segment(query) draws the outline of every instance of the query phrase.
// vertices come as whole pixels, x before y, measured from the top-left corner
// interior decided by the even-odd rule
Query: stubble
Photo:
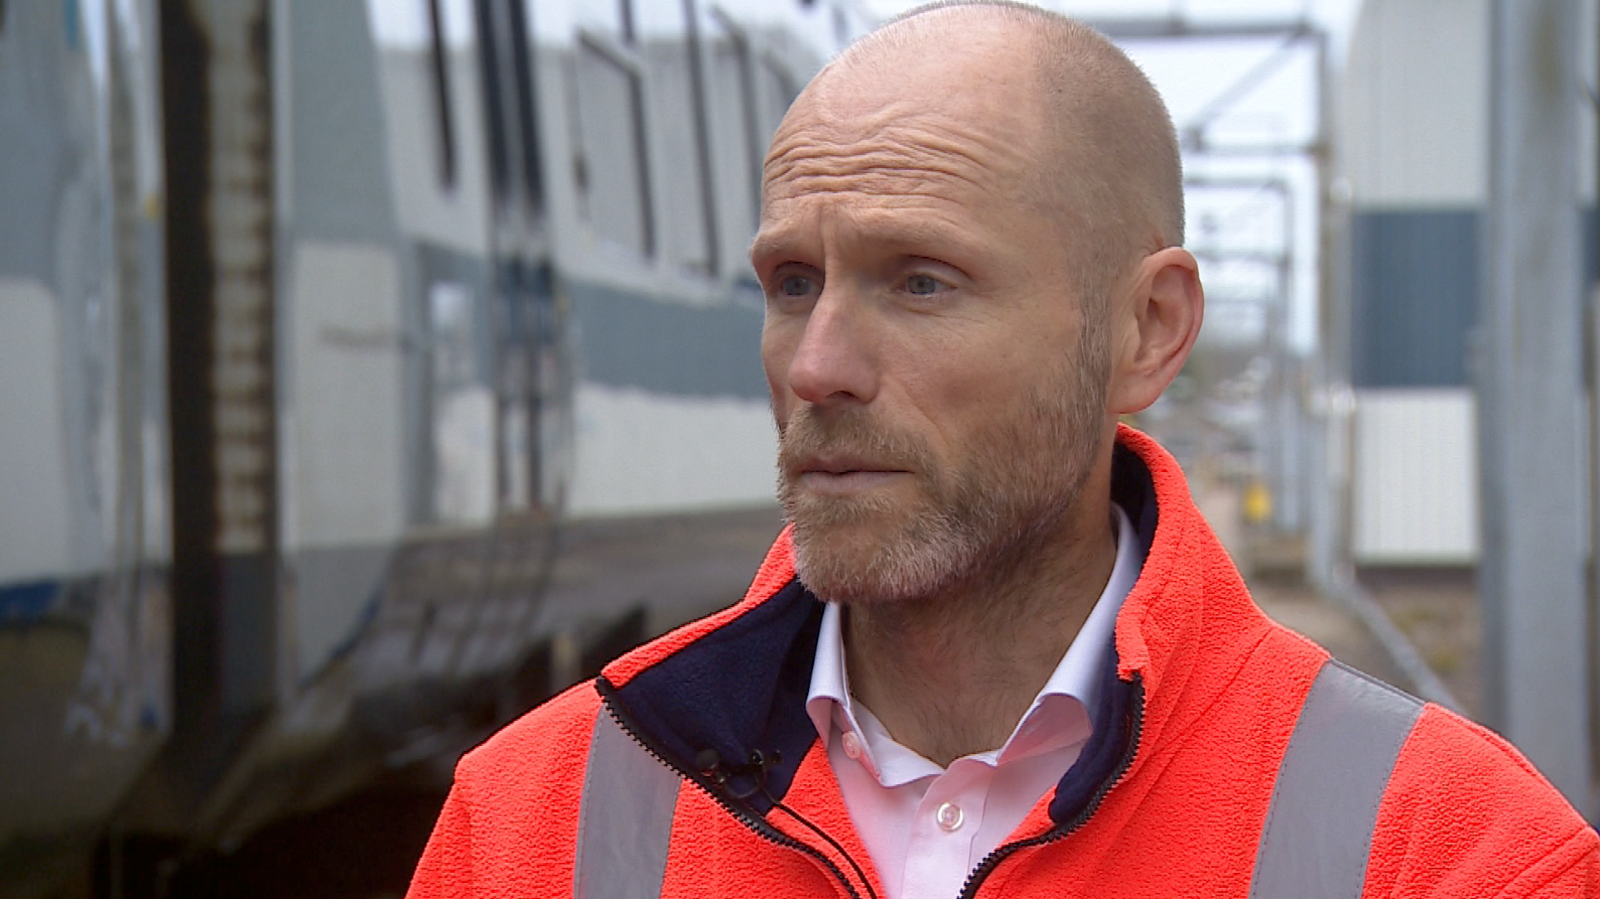
[[[1079,502],[1104,432],[1109,347],[1102,329],[1091,325],[1081,332],[1077,348],[1018,399],[1014,413],[1001,416],[983,433],[972,434],[958,459],[941,461],[921,436],[889,428],[863,406],[824,410],[802,405],[780,429],[778,497],[793,528],[797,576],[819,598],[849,603],[903,602],[936,595],[962,584],[1001,582],[1037,548],[1060,535]],[[876,468],[910,471],[912,492],[879,490],[845,496],[808,493],[797,486],[803,460],[829,452],[869,461]]]

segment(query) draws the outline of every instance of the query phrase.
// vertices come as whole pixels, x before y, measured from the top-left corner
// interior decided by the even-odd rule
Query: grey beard
[[[935,595],[965,582],[1002,581],[1025,562],[1028,552],[1053,536],[1078,504],[1103,434],[1106,384],[1101,366],[1086,372],[1061,372],[1031,392],[1021,412],[996,434],[980,435],[981,446],[952,477],[942,480],[930,449],[916,437],[886,433],[868,423],[862,410],[800,411],[783,431],[778,494],[793,530],[797,576],[818,598],[849,603],[903,601]],[[877,495],[844,498],[805,496],[795,488],[795,460],[824,447],[843,448],[879,463],[913,472],[919,488],[917,500],[909,503]],[[835,545],[844,529],[865,529],[873,545]]]

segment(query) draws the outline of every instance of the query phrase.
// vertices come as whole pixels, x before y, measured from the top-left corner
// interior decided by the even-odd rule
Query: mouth
[[[852,493],[877,487],[909,474],[908,471],[861,459],[824,457],[804,460],[791,469],[791,477],[796,487],[820,493],[841,494]]]

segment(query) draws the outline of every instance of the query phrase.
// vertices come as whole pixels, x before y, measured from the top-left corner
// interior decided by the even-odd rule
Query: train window
[[[625,43],[634,44],[637,40],[637,35],[634,6],[631,0],[618,0],[618,12],[621,29],[621,38]]]
[[[531,211],[537,212],[542,206],[542,167],[535,126],[537,114],[526,0],[476,0],[474,10],[479,37],[478,47],[483,85],[484,117],[488,127],[490,173],[495,195],[503,205],[520,197],[528,203]]]
[[[507,137],[504,116],[505,102],[500,63],[500,50],[496,37],[501,31],[496,20],[494,0],[475,0],[474,9],[484,100],[484,117],[488,132],[490,172],[492,186],[496,195],[504,198],[510,191],[510,164],[506,144]]]
[[[719,238],[717,229],[716,204],[712,183],[715,169],[710,146],[712,141],[707,84],[706,56],[700,39],[699,16],[696,0],[683,0],[687,29],[685,36],[689,61],[689,77],[694,123],[696,172],[700,178],[696,193],[703,226],[701,246],[705,249],[704,270],[715,275],[720,267]]]
[[[431,61],[434,84],[435,107],[439,140],[439,178],[441,186],[448,190],[456,185],[456,157],[449,71],[449,59],[444,30],[440,0],[427,0]]]
[[[648,87],[649,113],[649,139],[654,158],[666,161],[673,174],[656,185],[662,221],[661,256],[688,269],[715,273],[717,261],[711,191],[712,165],[707,151],[705,78],[695,25],[693,0],[687,0],[681,5],[653,8],[647,22],[641,23],[644,35],[639,50]]]
[[[584,213],[600,238],[650,257],[656,250],[643,122],[642,72],[631,52],[602,36],[583,31],[579,38],[575,60],[579,163],[578,173]]]
[[[707,82],[708,117],[712,151],[716,156],[716,170],[726,174],[720,181],[724,194],[718,205],[719,221],[726,223],[726,232],[733,241],[746,241],[754,234],[759,208],[760,182],[760,162],[764,157],[768,133],[764,131],[757,109],[754,62],[750,41],[740,26],[720,8],[713,5],[704,42],[709,71]]]
[[[542,207],[543,196],[542,163],[536,134],[537,100],[533,80],[533,64],[529,44],[529,25],[524,0],[508,0],[509,21],[508,26],[515,87],[522,183],[527,201],[535,211]]]

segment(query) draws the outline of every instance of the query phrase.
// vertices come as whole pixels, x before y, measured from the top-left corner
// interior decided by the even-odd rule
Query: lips
[[[931,463],[930,455],[921,441],[911,435],[899,433],[870,421],[861,409],[830,410],[825,416],[810,406],[797,409],[785,428],[780,428],[779,467],[782,475],[780,487],[785,491],[842,494],[873,488],[929,468]]]
[[[790,482],[794,487],[809,493],[842,495],[855,493],[882,486],[908,473],[904,470],[892,468],[879,463],[853,459],[815,459],[803,461],[790,472]]]
[[[887,473],[901,471],[893,467],[859,459],[834,457],[803,460],[797,468],[799,474],[843,475],[855,473]]]

